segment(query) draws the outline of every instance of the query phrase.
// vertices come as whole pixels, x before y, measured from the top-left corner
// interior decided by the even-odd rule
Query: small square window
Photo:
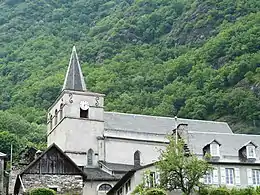
[[[80,107],[80,118],[89,118],[89,110],[88,109],[86,110],[82,110]]]

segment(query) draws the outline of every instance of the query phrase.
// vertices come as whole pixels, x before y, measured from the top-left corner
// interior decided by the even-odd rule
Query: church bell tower
[[[102,94],[90,92],[87,89],[79,62],[75,46],[74,45],[72,51],[68,68],[61,93],[48,111],[47,124],[48,128],[47,133],[47,141],[49,146],[53,143],[57,144],[78,166],[95,166],[99,160],[98,153],[98,138],[103,137],[104,125],[104,95]]]

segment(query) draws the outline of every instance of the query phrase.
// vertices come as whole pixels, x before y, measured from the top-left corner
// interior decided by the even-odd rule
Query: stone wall
[[[10,174],[9,181],[9,189],[8,187],[9,191],[9,194],[13,194],[14,190],[14,186],[16,181],[17,175],[27,166],[25,165],[16,165],[14,166],[13,166]]]
[[[57,194],[65,194],[67,193],[71,195],[82,195],[83,191],[83,181],[82,176],[76,175],[46,175],[30,174],[26,174],[22,176],[22,178],[23,184],[26,191],[27,192],[34,188],[38,188],[42,187],[49,188],[53,188],[51,189],[57,188]],[[22,190],[21,188],[20,191]]]

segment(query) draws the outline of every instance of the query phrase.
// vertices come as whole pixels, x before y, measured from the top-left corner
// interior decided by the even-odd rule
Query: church
[[[234,134],[226,122],[221,122],[176,118],[122,113],[114,112],[108,112],[104,110],[104,101],[105,95],[98,93],[88,91],[81,68],[75,47],[73,47],[61,94],[51,106],[48,110],[47,117],[47,139],[48,149],[36,159],[23,171],[17,177],[15,187],[15,194],[19,194],[22,189],[27,190],[32,187],[26,187],[27,182],[25,175],[34,173],[38,175],[51,175],[47,179],[53,177],[57,178],[57,174],[70,175],[74,175],[73,179],[79,180],[75,186],[77,186],[77,192],[87,195],[101,195],[105,194],[113,188],[127,173],[153,163],[157,161],[161,151],[166,147],[168,142],[166,135],[171,133],[176,129],[185,140],[188,148],[202,159],[207,151],[216,156],[214,162],[218,167],[218,171],[211,175],[212,179],[208,178],[207,182],[216,182],[216,184],[223,184],[225,178],[225,168],[227,168],[229,177],[236,177],[236,181],[239,186],[244,182],[246,186],[248,181],[243,181],[238,178],[238,171],[244,174],[242,166],[250,166],[251,182],[253,182],[252,177],[260,177],[260,171],[257,171],[260,163],[260,152],[257,146],[260,141],[260,136],[254,135],[242,135]],[[53,180],[52,184],[42,184],[43,186],[51,188],[61,193],[66,191],[60,182]],[[45,172],[34,170],[46,163]],[[118,189],[113,189],[116,194],[122,195],[128,193],[122,191],[116,192]],[[48,160],[53,159],[62,159],[56,162]],[[81,184],[83,189],[78,189]],[[237,166],[242,169],[237,170]],[[136,186],[131,186],[132,190]],[[260,183],[260,179],[256,184]]]

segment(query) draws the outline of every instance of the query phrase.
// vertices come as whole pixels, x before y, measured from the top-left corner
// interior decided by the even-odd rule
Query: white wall
[[[88,181],[84,183],[83,194],[84,195],[105,195],[105,193],[103,192],[98,192],[98,189],[100,185],[105,184],[109,184],[113,187],[116,183],[116,181],[102,182],[104,181]]]
[[[140,154],[141,160],[141,165],[144,165],[157,161],[160,154],[160,149],[164,149],[166,145],[163,143],[159,143],[140,141],[129,140],[110,138],[106,138],[105,141],[105,149],[106,153],[105,160],[108,162],[127,164],[134,164],[134,153],[138,150],[140,151],[141,155]]]

